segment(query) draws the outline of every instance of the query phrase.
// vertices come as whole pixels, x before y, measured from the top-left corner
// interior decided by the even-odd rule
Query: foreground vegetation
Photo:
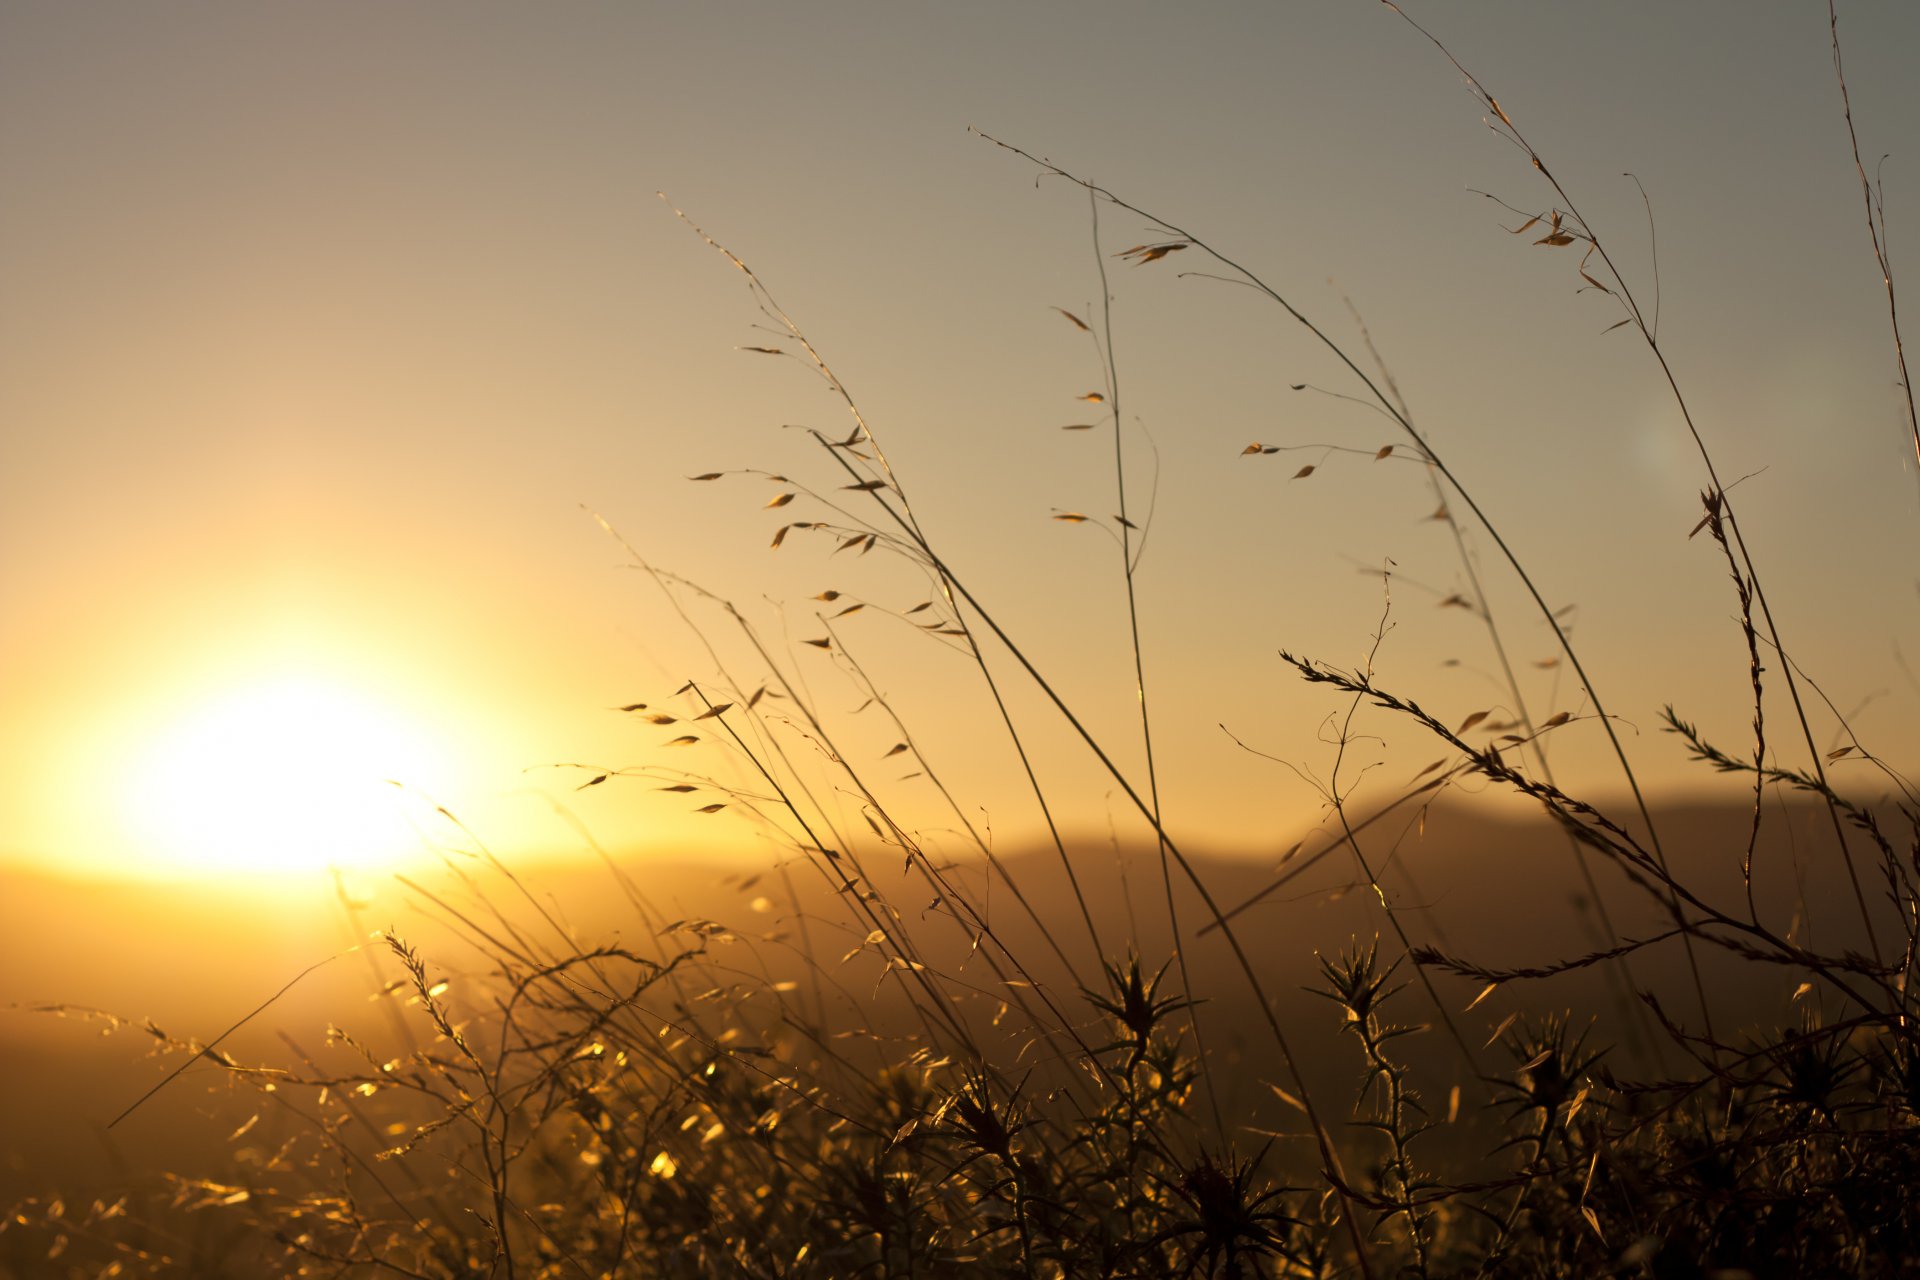
[[[628,711],[728,750],[745,781],[650,773],[707,804],[752,809],[787,850],[765,883],[790,909],[793,935],[754,937],[713,919],[671,920],[610,865],[647,945],[584,945],[512,871],[481,851],[457,866],[459,898],[420,891],[481,964],[463,987],[442,979],[444,960],[383,932],[391,1026],[329,1028],[325,1053],[260,1063],[152,1030],[155,1047],[187,1064],[212,1059],[279,1124],[223,1177],[177,1176],[166,1199],[78,1204],[42,1197],[14,1207],[0,1241],[0,1271],[25,1275],[753,1276],[1893,1276],[1920,1269],[1920,1048],[1910,996],[1920,945],[1920,794],[1882,765],[1891,803],[1867,804],[1835,790],[1825,768],[1837,754],[1879,763],[1858,740],[1832,753],[1816,747],[1787,654],[1729,496],[1703,443],[1701,537],[1724,559],[1747,647],[1755,707],[1751,740],[1730,751],[1671,711],[1666,725],[1705,767],[1752,782],[1752,823],[1736,902],[1703,888],[1669,855],[1581,656],[1468,485],[1415,427],[1387,379],[1225,252],[1098,187],[1007,146],[1016,157],[1162,229],[1162,238],[1111,255],[1144,268],[1178,252],[1259,291],[1330,347],[1402,435],[1393,447],[1429,470],[1444,513],[1488,536],[1554,633],[1636,803],[1611,814],[1559,789],[1545,747],[1570,716],[1534,717],[1508,669],[1507,714],[1447,724],[1372,672],[1286,655],[1296,675],[1326,692],[1343,753],[1362,709],[1414,726],[1445,754],[1406,794],[1417,800],[1471,779],[1530,800],[1556,824],[1588,883],[1624,884],[1664,913],[1659,932],[1622,937],[1593,894],[1606,945],[1528,970],[1500,970],[1436,944],[1393,907],[1335,768],[1326,798],[1357,880],[1375,891],[1382,934],[1319,960],[1323,1022],[1291,1023],[1241,940],[1241,903],[1220,900],[1160,817],[1145,667],[1131,632],[1145,770],[1126,771],[923,533],[904,484],[846,386],[754,273],[724,248],[780,337],[764,351],[801,360],[845,403],[847,434],[816,434],[818,474],[777,479],[774,507],[806,511],[774,535],[901,558],[927,577],[929,599],[899,614],[969,656],[1023,763],[1028,743],[986,654],[1003,654],[1073,728],[1153,835],[1167,953],[1090,909],[1066,841],[1053,835],[1066,909],[1033,900],[951,795],[953,818],[1016,906],[990,913],[970,871],[933,856],[848,751],[783,654],[725,599],[633,556],[693,627],[728,631],[756,656]],[[1756,902],[1752,856],[1771,789],[1811,796],[1830,821],[1816,874],[1845,881],[1858,919],[1821,947]],[[1671,383],[1658,338],[1602,237],[1493,96],[1468,74],[1494,128],[1519,146],[1547,191],[1522,224],[1612,299]],[[1488,1039],[1468,1031],[1452,991],[1468,978],[1482,999],[1515,984],[1590,970],[1607,972],[1642,1050],[1618,1054],[1583,1017],[1515,1014]],[[1111,523],[1131,618],[1139,543],[1104,315],[1071,315],[1105,362],[1119,514]],[[1727,965],[1792,997],[1802,1020],[1753,1038],[1723,1029],[1710,969]],[[1241,1114],[1205,1005],[1231,999],[1245,1012],[1269,1111]],[[1232,994],[1195,983],[1188,940],[1217,935],[1237,961]],[[806,643],[836,655],[848,680],[887,705],[832,630]],[[1350,1086],[1330,1092],[1304,1060],[1309,1051],[1351,1065]],[[839,830],[832,792],[855,795],[870,830]],[[1764,717],[1771,680],[1796,712],[1785,732]],[[1495,652],[1501,633],[1470,561],[1462,559]],[[1679,973],[1681,1000],[1648,982],[1636,961]],[[1034,797],[1052,830],[1055,799],[1035,780]]]

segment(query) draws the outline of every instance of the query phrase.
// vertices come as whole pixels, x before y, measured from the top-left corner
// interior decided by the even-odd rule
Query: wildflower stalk
[[[1341,1006],[1345,1013],[1343,1027],[1359,1041],[1366,1064],[1355,1111],[1367,1110],[1356,1122],[1381,1134],[1390,1151],[1380,1173],[1380,1190],[1393,1207],[1387,1218],[1403,1218],[1414,1252],[1416,1273],[1424,1279],[1429,1273],[1433,1212],[1426,1201],[1415,1198],[1435,1185],[1416,1172],[1410,1146],[1430,1126],[1410,1085],[1407,1069],[1386,1051],[1388,1042],[1415,1029],[1387,1023],[1382,1014],[1383,1005],[1403,988],[1390,985],[1399,960],[1380,968],[1377,940],[1363,951],[1357,946],[1334,961],[1317,955],[1326,987],[1314,991]]]

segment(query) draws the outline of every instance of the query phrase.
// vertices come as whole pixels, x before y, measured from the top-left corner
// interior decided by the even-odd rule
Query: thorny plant
[[[1392,1041],[1417,1032],[1419,1028],[1388,1021],[1385,1005],[1405,984],[1393,985],[1399,960],[1381,966],[1377,940],[1364,948],[1355,947],[1334,960],[1319,957],[1323,986],[1315,991],[1343,1009],[1344,1027],[1359,1043],[1365,1063],[1355,1108],[1355,1125],[1378,1132],[1387,1149],[1373,1176],[1376,1195],[1391,1207],[1383,1212],[1380,1225],[1403,1224],[1413,1257],[1413,1268],[1423,1277],[1430,1274],[1434,1208],[1415,1198],[1441,1186],[1417,1172],[1411,1146],[1432,1124],[1412,1085],[1407,1067],[1390,1051]]]
[[[616,864],[608,868],[648,943],[587,946],[485,845],[446,866],[454,887],[405,886],[476,964],[455,977],[391,930],[382,935],[399,1035],[330,1028],[322,1050],[265,1066],[146,1024],[155,1053],[211,1066],[256,1109],[226,1177],[174,1176],[167,1195],[72,1206],[55,1196],[21,1202],[0,1225],[0,1275],[754,1276],[1216,1277],[1902,1274],[1920,1246],[1908,1190],[1920,1174],[1920,1051],[1911,999],[1920,953],[1920,794],[1856,739],[1830,753],[1815,748],[1802,688],[1728,495],[1638,291],[1561,181],[1491,92],[1434,41],[1547,190],[1546,208],[1514,207],[1540,247],[1579,250],[1578,278],[1618,306],[1674,397],[1706,472],[1701,523],[1732,579],[1753,695],[1752,748],[1728,752],[1670,708],[1665,722],[1700,762],[1754,781],[1741,904],[1729,907],[1673,863],[1571,634],[1480,501],[1418,426],[1362,326],[1362,359],[1249,268],[1200,237],[1017,147],[991,140],[1088,195],[1102,303],[1068,320],[1092,340],[1108,413],[1140,766],[1129,769],[929,538],[877,433],[831,365],[743,259],[699,232],[743,277],[776,342],[747,350],[801,361],[849,413],[847,435],[809,430],[818,474],[773,476],[772,510],[802,505],[771,539],[829,538],[839,556],[895,556],[925,579],[925,599],[899,608],[826,590],[815,648],[899,730],[893,757],[914,761],[987,871],[1033,927],[1035,955],[989,909],[972,869],[934,854],[807,688],[795,661],[726,599],[626,549],[707,650],[709,672],[626,712],[722,759],[701,771],[595,768],[583,788],[641,777],[709,812],[744,811],[786,849],[776,870],[797,935],[750,936],[711,919],[666,919]],[[1326,802],[1339,830],[1240,904],[1222,902],[1163,818],[1134,574],[1150,523],[1129,475],[1107,260],[1147,267],[1188,251],[1269,299],[1327,348],[1407,440],[1372,452],[1426,468],[1470,587],[1456,602],[1484,621],[1512,710],[1443,720],[1375,675],[1281,653],[1300,679],[1341,695]],[[1605,945],[1531,966],[1496,966],[1413,936],[1364,840],[1378,823],[1467,781],[1527,797],[1565,834]],[[998,853],[834,624],[859,610],[885,611],[967,658],[1024,773],[1073,903],[1072,938]],[[1320,987],[1361,1056],[1348,1134],[1336,1127],[1241,931],[1246,908],[1341,853],[1351,858],[1390,936],[1321,960]],[[1095,915],[1010,696],[1021,681],[1039,692],[1154,836],[1172,954],[1147,964],[1130,931]],[[1768,788],[1804,792],[1827,811],[1865,946],[1822,945],[1761,911],[1753,869]],[[1290,1118],[1265,1137],[1230,1105],[1199,992],[1185,944],[1190,933],[1221,937],[1268,1046],[1253,1056]],[[1467,539],[1490,539],[1553,633],[1584,700],[1581,715],[1528,710]],[[1458,1020],[1495,992],[1582,970],[1604,971],[1654,1055],[1614,1055],[1571,1015],[1511,1013],[1477,1049]],[[1344,764],[1362,712],[1414,725],[1446,753],[1393,799],[1358,813]],[[1796,986],[1797,1025],[1730,1036],[1715,1021],[1702,955]],[[1616,758],[1636,813],[1622,820],[1563,791],[1546,745],[1579,722],[1598,726]],[[1629,966],[1643,952],[1682,956],[1695,1007],[1676,1017]],[[1411,1039],[1439,1024],[1453,1073],[1444,1122],[1429,1112]],[[1762,713],[1766,667],[1782,673],[1807,759],[1783,762]],[[1840,793],[1825,767],[1843,756],[1876,763],[1899,793],[1890,807]],[[1597,888],[1599,871],[1658,909],[1666,927],[1623,938]],[[1103,208],[1146,218],[1159,238],[1110,254],[1099,238]],[[1853,140],[1874,245],[1900,345],[1883,214]],[[1476,1154],[1436,1135],[1464,1109],[1492,1139]],[[1442,982],[1465,979],[1480,993],[1460,1012]],[[1864,848],[1879,873],[1874,906],[1855,854]]]

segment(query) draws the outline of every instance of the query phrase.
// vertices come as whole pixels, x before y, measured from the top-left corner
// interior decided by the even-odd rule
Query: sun
[[[122,827],[149,870],[167,874],[310,871],[330,867],[362,867],[389,863],[419,851],[420,840],[407,820],[402,786],[431,788],[445,773],[444,752],[406,715],[329,678],[296,675],[265,678],[200,700],[161,728],[136,752],[122,795]]]

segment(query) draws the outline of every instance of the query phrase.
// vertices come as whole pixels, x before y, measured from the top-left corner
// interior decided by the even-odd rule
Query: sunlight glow
[[[405,817],[399,782],[412,788],[445,776],[445,758],[427,735],[399,714],[334,683],[308,677],[279,677],[242,687],[196,706],[164,728],[142,749],[123,793],[122,824],[153,870],[182,873],[296,871],[387,863],[419,849],[419,841]]]

